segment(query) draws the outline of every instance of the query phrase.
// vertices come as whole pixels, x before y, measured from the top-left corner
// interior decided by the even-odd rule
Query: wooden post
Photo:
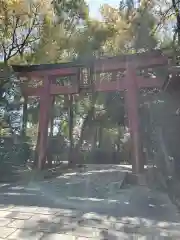
[[[46,78],[44,78],[42,91],[40,97],[40,102],[39,121],[39,137],[38,156],[38,169],[42,169],[45,162],[46,161],[48,144],[48,127],[50,111],[51,102],[50,89],[50,82],[47,76]]]
[[[126,88],[127,90],[125,96],[126,101],[125,102],[127,110],[129,126],[130,130],[131,138],[132,150],[131,154],[132,166],[132,170],[133,174],[137,175],[141,173],[143,171],[144,167],[142,159],[141,142],[139,124],[139,114],[138,107],[139,109],[138,92],[137,79],[136,74],[136,70],[133,65],[128,63],[127,65],[126,82]]]

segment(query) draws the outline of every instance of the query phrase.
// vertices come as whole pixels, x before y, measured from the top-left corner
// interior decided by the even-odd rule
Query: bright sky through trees
[[[90,13],[92,17],[99,18],[100,18],[100,16],[99,9],[102,4],[108,4],[114,7],[118,7],[119,6],[119,2],[121,1],[117,0],[86,0],[86,1],[89,5],[90,9]]]

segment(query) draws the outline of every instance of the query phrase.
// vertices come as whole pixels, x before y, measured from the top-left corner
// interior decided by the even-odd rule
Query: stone
[[[27,225],[27,221],[29,220],[16,220],[12,221],[9,225],[8,223],[8,227],[13,228],[28,228]],[[29,228],[31,227],[33,226],[29,226]]]
[[[40,207],[36,208],[36,209],[35,213],[38,214],[45,214],[49,215],[56,214],[58,211],[58,209],[49,208]]]
[[[13,211],[10,216],[7,217],[11,217],[13,219],[25,220],[29,219],[34,215],[29,213],[19,212]]]
[[[0,218],[0,227],[2,227],[7,225],[13,220],[6,218]]]
[[[15,232],[16,229],[14,228],[4,227],[0,227],[0,238],[6,238],[11,234],[14,232]]]
[[[43,240],[76,240],[76,237],[72,235],[66,234],[49,234],[45,235],[42,239]]]
[[[10,211],[6,211],[2,210],[1,212],[0,210],[0,218],[11,217],[12,216],[12,212]]]
[[[61,216],[72,217],[76,218],[74,217],[80,217],[78,216],[82,213],[79,211],[77,211],[69,209],[59,209],[56,214],[56,215]]]
[[[87,237],[91,238],[95,237],[99,237],[100,235],[101,230],[97,228],[85,227],[77,227],[73,232],[74,235],[80,237]]]
[[[46,227],[44,231],[51,233],[62,233],[62,232],[66,234],[71,233],[74,231],[75,231],[75,230],[77,226],[76,224],[66,224],[68,225],[60,224],[56,224],[52,223],[47,227]]]
[[[54,215],[42,214],[37,214],[33,216],[32,216],[30,220],[34,222],[46,222],[55,223],[59,223],[60,221],[61,220]]]
[[[25,207],[21,206],[17,206],[11,209],[11,211],[13,211],[25,213],[36,213],[37,207],[27,206],[28,207],[23,206]]]
[[[38,232],[26,230],[18,229],[14,232],[9,236],[8,235],[8,239],[13,239],[24,240],[28,239],[29,240],[40,240],[42,238],[43,234],[42,232]]]

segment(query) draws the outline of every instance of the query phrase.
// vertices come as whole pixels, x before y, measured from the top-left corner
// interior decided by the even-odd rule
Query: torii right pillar
[[[126,75],[125,79],[126,85],[126,91],[125,95],[126,105],[126,109],[128,116],[128,120],[131,137],[131,144],[132,152],[131,150],[132,171],[133,174],[138,180],[140,175],[141,177],[144,169],[144,164],[142,151],[141,136],[140,131],[139,110],[139,99],[138,95],[139,91],[137,80],[136,70],[135,66],[131,63],[127,62]]]

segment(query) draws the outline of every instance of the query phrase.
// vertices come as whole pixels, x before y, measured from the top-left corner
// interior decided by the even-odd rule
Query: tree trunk
[[[38,134],[37,138],[36,147],[34,153],[34,165],[33,163],[35,169],[36,168],[38,167],[38,151],[39,145],[40,133],[38,129]]]
[[[98,130],[98,148],[100,149],[102,145],[103,131],[103,129],[101,125]]]
[[[91,105],[89,110],[84,120],[81,128],[81,132],[78,144],[77,144],[76,148],[79,150],[83,142],[84,137],[85,133],[86,126],[91,122],[93,121],[94,115],[94,106],[96,102],[97,96],[98,96],[96,92],[94,95],[93,93]]]
[[[52,168],[52,165],[53,155],[51,151],[51,141],[53,136],[54,120],[54,110],[53,112],[54,108],[55,98],[53,95],[52,99],[53,97],[52,102],[51,112],[50,119],[50,134],[48,139],[49,139],[48,149],[47,158],[48,164],[48,168]]]
[[[98,127],[95,127],[94,131],[94,135],[92,145],[92,149],[96,149],[97,148],[98,134]]]
[[[70,95],[69,98],[69,139],[70,143],[69,154],[69,158],[68,160],[69,164],[73,164],[73,162],[74,162],[72,158],[73,158],[73,153],[72,155],[74,146],[73,139],[73,117],[74,119],[73,110],[73,95]]]
[[[117,150],[115,151],[120,152],[121,148],[121,141],[120,143],[122,134],[120,125],[118,125],[118,133],[117,146]]]
[[[27,104],[28,98],[25,97],[24,99],[23,108],[23,113],[22,128],[22,133],[21,134],[24,139],[26,136],[27,121],[28,117]]]

